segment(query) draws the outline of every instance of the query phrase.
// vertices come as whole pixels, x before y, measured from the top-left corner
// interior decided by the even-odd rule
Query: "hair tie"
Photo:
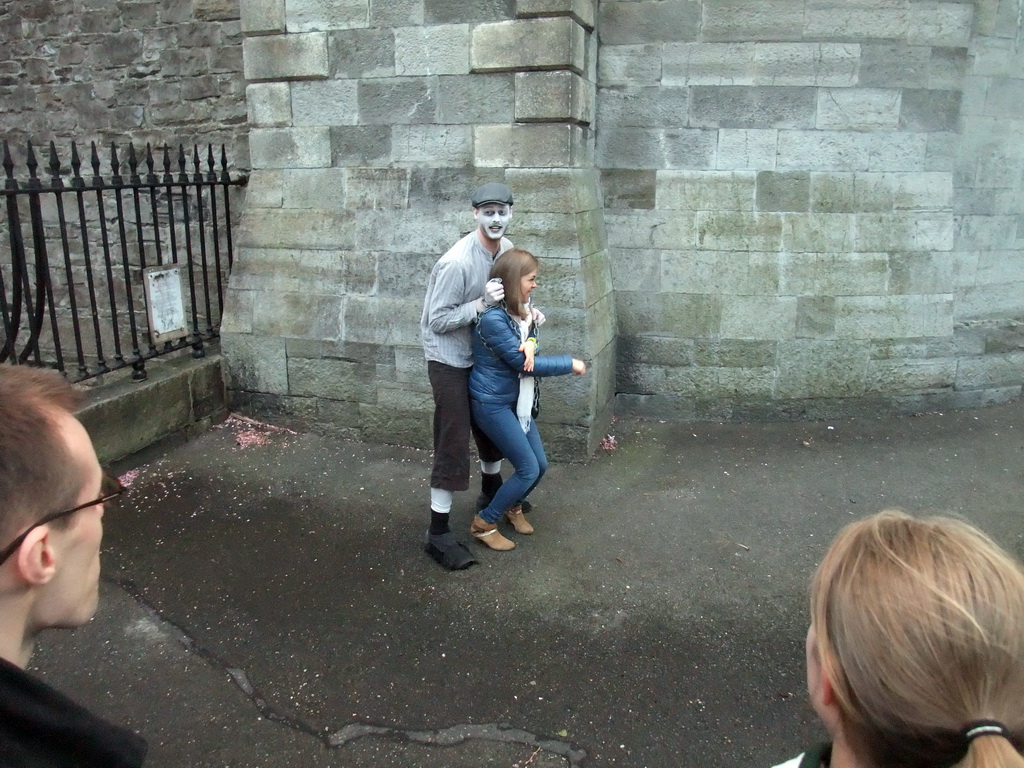
[[[989,735],[997,735],[1009,738],[1009,730],[1001,722],[994,720],[978,720],[970,723],[965,726],[964,733],[965,738],[969,742],[978,737]]]

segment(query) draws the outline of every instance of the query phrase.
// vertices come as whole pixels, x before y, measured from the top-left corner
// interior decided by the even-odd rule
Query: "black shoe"
[[[493,496],[488,499],[483,492],[477,497],[477,512],[481,511],[489,505]],[[528,513],[532,511],[532,504],[527,500],[522,500],[519,505],[523,513]]]
[[[476,500],[477,512],[489,506],[489,505],[494,496],[500,488],[503,482],[500,473],[481,473],[481,490]]]
[[[424,541],[424,549],[437,563],[450,570],[463,570],[478,562],[470,553],[468,549],[450,531],[441,535],[425,534]]]
[[[500,488],[503,482],[500,473],[481,473],[481,491],[476,500],[476,507],[478,512],[489,506],[494,496]],[[520,505],[523,513],[528,513],[533,510],[530,502],[526,500],[521,500]]]

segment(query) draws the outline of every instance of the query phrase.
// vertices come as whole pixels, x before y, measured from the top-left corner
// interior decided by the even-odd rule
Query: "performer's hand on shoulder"
[[[483,300],[487,306],[497,306],[504,298],[505,293],[503,284],[499,278],[493,278],[485,284]]]

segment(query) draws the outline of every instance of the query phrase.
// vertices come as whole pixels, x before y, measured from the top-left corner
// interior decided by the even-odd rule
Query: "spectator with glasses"
[[[98,603],[103,508],[125,490],[118,480],[102,471],[88,433],[72,413],[82,398],[57,372],[3,364],[0,368],[0,765],[10,768],[34,766],[128,768],[142,764],[146,751],[145,741],[135,733],[106,722],[25,671],[40,631],[54,627],[72,628],[90,621]]]

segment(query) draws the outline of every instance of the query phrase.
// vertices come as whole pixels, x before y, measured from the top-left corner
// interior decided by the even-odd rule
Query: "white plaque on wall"
[[[188,336],[180,266],[175,264],[150,267],[143,270],[143,275],[149,322],[153,344]]]

